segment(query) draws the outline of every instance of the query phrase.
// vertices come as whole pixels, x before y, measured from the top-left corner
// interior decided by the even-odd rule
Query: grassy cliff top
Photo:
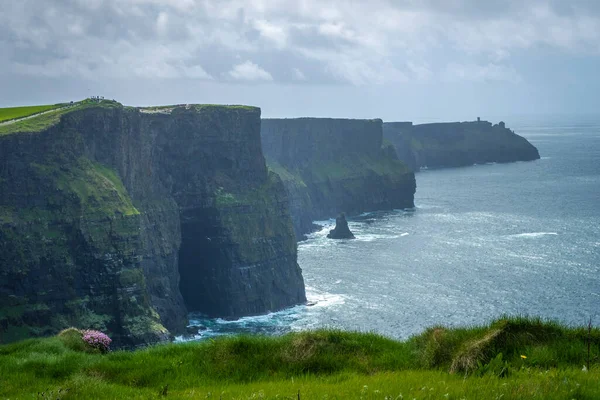
[[[262,121],[359,121],[380,122],[384,122],[379,118],[345,118],[323,117],[291,117],[289,118],[263,118]]]
[[[86,99],[82,101],[71,103],[25,107],[0,108],[0,136],[14,133],[29,132],[39,132],[52,126],[57,124],[63,115],[77,111],[96,108],[123,108],[122,104],[113,100],[104,100]],[[238,105],[191,104],[189,105],[184,104],[180,105],[172,105],[145,107],[136,108],[144,113],[169,113],[174,109],[183,107],[198,111],[213,110],[243,110],[256,112],[260,112],[260,108],[252,106]]]
[[[150,113],[168,113],[177,108],[195,109],[196,111],[209,110],[213,109],[218,110],[220,109],[231,110],[260,111],[260,108],[255,106],[239,105],[230,105],[208,104],[179,104],[175,105],[167,105],[157,106],[137,107],[141,112]]]
[[[27,117],[55,109],[63,107],[67,104],[59,104],[50,105],[32,106],[16,107],[4,108],[0,108],[0,122],[4,122],[26,117]]]
[[[39,132],[52,126],[57,124],[62,116],[72,112],[94,108],[122,108],[122,104],[112,100],[100,100],[86,99],[78,102],[59,104],[51,106],[17,107],[17,109],[43,109],[43,111],[23,115],[17,119],[10,121],[0,122],[0,135],[24,132]],[[10,110],[12,109],[0,109],[0,115],[8,113],[4,110]]]
[[[68,398],[160,398],[289,399],[315,399],[413,399],[532,399],[589,399],[600,398],[600,329],[567,328],[556,323],[524,318],[505,318],[484,326],[461,328],[434,327],[406,341],[396,341],[373,334],[329,330],[295,333],[277,337],[239,336],[193,343],[160,345],[132,352],[119,351],[103,354],[85,347],[80,337],[69,335],[23,341],[0,347],[0,398]]]

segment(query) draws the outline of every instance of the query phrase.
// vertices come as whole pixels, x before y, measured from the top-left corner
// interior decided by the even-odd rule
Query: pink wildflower
[[[84,330],[83,333],[83,340],[89,345],[94,348],[96,348],[104,352],[108,351],[110,344],[112,341],[107,335],[102,332],[94,330]]]

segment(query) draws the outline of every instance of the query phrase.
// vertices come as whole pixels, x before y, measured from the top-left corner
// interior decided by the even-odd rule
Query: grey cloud
[[[239,0],[69,0],[21,0],[13,2],[5,1],[0,16],[0,47],[6,50],[0,56],[4,68],[15,73],[33,76],[39,73],[54,77],[78,75],[87,78],[106,78],[149,77],[231,81],[231,71],[249,59],[269,74],[275,82],[366,85],[416,81],[445,81],[451,75],[456,79],[471,80],[473,75],[513,82],[522,75],[513,61],[512,53],[544,46],[568,54],[600,52],[600,2],[593,0],[566,1],[476,0],[373,0],[369,2],[355,0],[323,2],[319,0],[250,2]]]

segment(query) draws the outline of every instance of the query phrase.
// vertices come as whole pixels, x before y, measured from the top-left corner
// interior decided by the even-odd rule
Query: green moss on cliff
[[[69,188],[78,195],[82,205],[92,212],[100,212],[107,215],[111,215],[118,213],[125,215],[136,215],[140,213],[133,205],[120,179],[114,170],[97,163],[84,159],[80,159],[78,165],[69,176],[61,176],[59,182],[59,187]]]
[[[243,201],[237,197],[232,193],[225,191],[224,187],[218,187],[214,194],[215,196],[215,203],[217,207],[223,207],[241,205],[243,204]]]
[[[418,151],[423,149],[423,145],[420,141],[415,138],[411,138],[410,144],[413,149]]]
[[[306,184],[300,175],[298,171],[292,172],[287,169],[280,164],[276,162],[268,161],[268,169],[272,172],[276,173],[282,180],[284,182],[293,182],[296,186],[303,187],[307,186]]]
[[[20,281],[33,274],[43,280],[32,296],[8,299],[0,298],[0,327],[12,333],[3,336],[0,341],[8,341],[21,337],[45,335],[72,326],[104,330],[114,329],[116,320],[122,318],[123,335],[150,342],[154,333],[163,334],[164,326],[157,327],[159,318],[153,315],[145,297],[146,288],[142,271],[138,265],[140,219],[138,210],[134,206],[117,173],[112,169],[82,157],[73,159],[60,154],[52,154],[29,164],[28,181],[20,186],[20,191],[29,200],[20,202],[20,207],[6,205],[0,209],[0,279],[13,282]],[[114,276],[122,264],[129,265],[118,282]],[[144,326],[150,328],[142,336],[138,335]],[[113,314],[118,308],[121,316]]]
[[[315,183],[320,183],[330,181],[341,181],[350,179],[365,178],[375,175],[382,177],[402,177],[406,174],[410,174],[410,169],[402,162],[391,158],[385,157],[374,159],[367,157],[348,157],[348,158],[336,161],[319,163],[313,163],[305,169],[301,171],[291,171],[275,162],[269,162],[268,166],[270,170],[280,176],[283,182],[293,182],[299,186],[307,187],[306,180]]]
[[[233,194],[227,193],[220,189],[216,192],[215,205],[220,211],[223,223],[233,243],[241,250],[239,254],[244,263],[254,263],[262,261],[269,257],[274,257],[274,254],[265,254],[265,251],[277,251],[287,255],[293,255],[297,249],[293,234],[293,228],[289,219],[282,215],[282,201],[281,197],[283,189],[281,181],[277,174],[270,172],[265,183],[258,187]],[[276,249],[266,248],[260,244],[272,238],[282,239],[281,247]]]
[[[64,197],[76,198],[79,209],[65,210],[65,212],[79,215],[84,209],[86,214],[99,214],[111,216],[116,214],[127,215],[136,215],[140,212],[134,207],[120,179],[114,170],[82,157],[77,160],[71,165],[66,166],[54,161],[42,164],[32,163],[32,167],[40,180],[50,180],[59,193],[57,197],[53,196],[47,199],[50,205],[64,206]],[[51,211],[44,209],[32,209],[25,212],[30,214],[39,213],[45,214]]]
[[[303,172],[310,175],[312,181],[319,183],[331,180],[342,180],[368,177],[372,175],[394,177],[399,177],[410,173],[409,168],[403,163],[397,160],[385,157],[374,159],[366,157],[351,157],[334,162],[322,163],[313,163]]]

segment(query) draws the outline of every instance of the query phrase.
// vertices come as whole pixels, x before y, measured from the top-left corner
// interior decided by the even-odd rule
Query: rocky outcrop
[[[336,218],[336,224],[334,228],[328,233],[327,238],[334,239],[353,239],[355,238],[354,234],[350,231],[346,217],[344,213],[343,213]]]
[[[290,201],[290,209],[297,238],[313,229],[312,221],[337,215],[344,211],[351,214],[366,211],[409,208],[414,206],[415,181],[413,173],[397,157],[392,147],[383,145],[382,120],[360,120],[317,118],[298,118],[294,119],[263,119],[261,131],[263,148],[269,167],[282,178]]]
[[[505,126],[504,121],[494,125],[488,121],[477,121],[471,122],[438,123],[414,125],[410,122],[392,122],[383,124],[384,137],[396,147],[399,158],[404,161],[416,172],[423,167],[433,168],[454,167],[495,162],[502,163],[518,161],[528,161],[540,158],[538,150],[524,138],[516,134]]]
[[[187,321],[187,309],[213,316],[234,317],[272,311],[305,301],[304,285],[296,257],[296,244],[285,190],[278,176],[267,171],[260,144],[260,109],[240,106],[177,106],[147,110],[124,107],[111,101],[83,107],[75,107],[50,126],[37,132],[24,132],[0,135],[0,342],[5,342],[24,337],[50,334],[69,326],[107,330],[118,345],[133,345],[164,340],[171,333],[183,331]]]

